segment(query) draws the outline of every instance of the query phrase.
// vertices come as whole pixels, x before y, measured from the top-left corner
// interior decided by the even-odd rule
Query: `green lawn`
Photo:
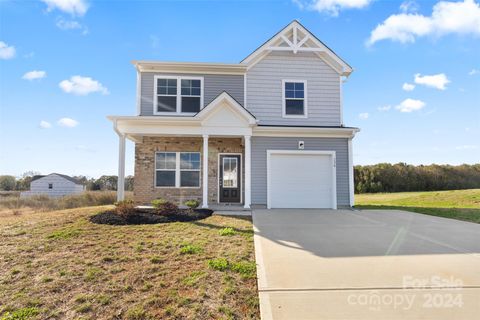
[[[365,194],[359,194],[355,196],[355,207],[363,209],[397,209],[410,211],[443,217],[456,219],[478,223],[480,223],[480,189],[471,189],[469,190],[435,191],[429,192],[413,192],[391,193]]]
[[[104,206],[45,212],[4,212],[0,217],[0,319],[129,319],[259,319],[259,311],[254,254],[252,223],[248,218],[214,216],[194,222],[182,222],[152,225],[122,226],[100,225],[91,223],[87,217],[112,207]]]

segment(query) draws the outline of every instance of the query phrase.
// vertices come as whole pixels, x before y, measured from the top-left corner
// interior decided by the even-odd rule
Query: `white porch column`
[[[203,183],[203,191],[202,208],[208,208],[208,142],[209,136],[207,135],[203,135],[203,175],[202,179]]]
[[[124,196],[125,176],[125,135],[121,134],[119,134],[119,156],[118,169],[117,190],[117,201],[121,201],[124,200]]]
[[[251,202],[251,136],[247,135],[244,136],[245,146],[245,192],[244,207],[246,208],[250,208]]]
[[[348,163],[349,169],[348,167],[349,177],[349,191],[350,207],[354,207],[354,178],[353,157],[352,138],[348,138]]]

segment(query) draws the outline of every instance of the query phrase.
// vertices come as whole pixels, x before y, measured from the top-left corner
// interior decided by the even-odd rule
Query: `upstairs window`
[[[53,189],[53,183],[49,183],[48,185],[48,189]]]
[[[177,79],[157,79],[157,112],[176,112],[177,108]]]
[[[283,80],[283,117],[296,117],[305,118],[307,114],[306,111],[306,81],[298,80]]]
[[[203,104],[203,90],[202,86],[203,82],[203,78],[199,77],[189,77],[155,76],[155,89],[154,114],[193,114],[199,112]]]
[[[201,89],[201,80],[193,80],[181,79],[181,108],[182,112],[189,113],[195,113],[200,111]]]

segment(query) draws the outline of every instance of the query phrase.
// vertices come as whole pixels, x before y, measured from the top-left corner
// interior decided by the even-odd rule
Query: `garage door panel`
[[[333,177],[332,170],[332,156],[328,154],[274,154],[270,155],[269,166],[270,181],[269,185],[270,207],[275,208],[332,208],[332,181]]]

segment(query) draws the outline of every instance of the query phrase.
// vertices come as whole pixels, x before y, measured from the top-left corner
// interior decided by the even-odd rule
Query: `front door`
[[[227,203],[240,203],[241,199],[241,159],[240,155],[230,155],[226,154],[224,155],[220,155],[219,162],[220,160],[219,188],[220,202]]]

